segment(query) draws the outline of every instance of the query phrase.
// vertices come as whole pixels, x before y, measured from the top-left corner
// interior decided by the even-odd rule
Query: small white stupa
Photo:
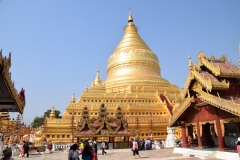
[[[175,146],[175,142],[177,138],[176,139],[174,127],[167,127],[167,133],[168,133],[165,143],[164,147],[167,148],[171,148]]]

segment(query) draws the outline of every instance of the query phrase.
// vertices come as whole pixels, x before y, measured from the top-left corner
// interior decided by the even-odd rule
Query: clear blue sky
[[[161,72],[162,77],[183,88],[188,72],[188,55],[192,57],[193,62],[197,62],[197,53],[201,50],[208,56],[214,55],[219,58],[222,54],[227,54],[235,65],[240,58],[238,52],[238,45],[240,41],[240,0],[223,1],[221,0],[180,1],[140,0],[136,1],[130,0],[113,1],[113,0],[96,1],[62,0],[43,0],[39,1],[25,0],[18,1],[10,0],[0,0],[0,47],[3,51],[3,56],[8,56],[8,52],[12,52],[12,66],[10,70],[12,73],[12,79],[15,83],[16,89],[25,88],[26,94],[27,102],[23,116],[24,120],[32,121],[35,116],[41,116],[47,109],[51,109],[53,103],[55,104],[55,108],[63,113],[69,102],[73,91],[75,92],[76,99],[78,99],[85,87],[86,81],[89,85],[96,74],[96,69],[99,69],[101,78],[105,81],[108,57],[111,55],[123,36],[123,27],[127,24],[127,20],[130,6],[132,11],[134,22],[139,28],[139,34],[158,57],[160,62]],[[10,115],[15,117],[17,115],[11,113]]]

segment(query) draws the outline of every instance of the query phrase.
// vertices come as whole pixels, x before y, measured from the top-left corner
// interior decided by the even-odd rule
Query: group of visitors
[[[84,141],[80,142],[80,145],[76,144],[76,143],[71,146],[70,149],[68,156],[68,160],[80,160],[79,156],[81,155],[81,158],[84,160],[98,160],[97,153],[97,145],[96,141],[93,141],[93,144],[92,141],[88,141],[82,140]],[[106,153],[104,150],[103,151]]]
[[[138,144],[138,150],[146,150],[144,149],[148,150],[152,149],[152,142],[150,138],[146,139],[147,140],[143,139],[141,140],[137,138],[135,138],[135,139]],[[132,148],[132,146],[134,139],[132,139],[129,143],[129,147]]]

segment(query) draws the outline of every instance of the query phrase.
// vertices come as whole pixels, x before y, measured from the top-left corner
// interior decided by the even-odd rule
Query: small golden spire
[[[86,86],[84,91],[87,92],[88,92],[88,84],[86,82]]]
[[[91,87],[94,86],[94,79],[93,77]]]
[[[74,91],[72,94],[71,102],[74,103],[75,103]]]
[[[52,119],[55,118],[55,114],[54,103],[53,104],[52,109],[49,117]]]
[[[93,83],[94,83],[95,87],[96,85],[99,86],[102,84],[99,74],[99,70],[97,69],[96,77]]]
[[[133,19],[132,14],[129,14],[128,18],[128,22],[133,22]]]
[[[128,22],[133,22],[133,18],[131,12],[131,8],[130,6],[129,11]]]

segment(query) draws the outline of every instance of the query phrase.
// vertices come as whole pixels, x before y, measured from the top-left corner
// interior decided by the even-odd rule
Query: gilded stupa
[[[116,109],[120,107],[124,117],[127,119],[130,130],[136,134],[140,139],[151,137],[155,139],[165,139],[167,135],[166,130],[171,114],[165,101],[161,99],[160,95],[167,95],[167,102],[174,104],[181,101],[180,90],[177,86],[170,83],[160,76],[161,69],[159,65],[159,61],[157,56],[142,39],[138,33],[137,27],[133,24],[133,18],[131,14],[129,14],[128,23],[125,29],[124,35],[120,42],[108,60],[107,71],[107,77],[105,82],[101,80],[99,70],[97,70],[96,77],[92,82],[90,87],[87,86],[78,100],[75,101],[74,93],[64,113],[62,119],[57,119],[52,116],[46,119],[47,126],[45,135],[54,142],[69,142],[72,133],[69,130],[69,125],[71,121],[71,117],[74,117],[74,123],[77,128],[78,123],[83,116],[83,111],[86,110],[89,117],[97,117],[99,113],[99,108],[103,103],[107,109],[108,115],[114,117],[116,113]]]

